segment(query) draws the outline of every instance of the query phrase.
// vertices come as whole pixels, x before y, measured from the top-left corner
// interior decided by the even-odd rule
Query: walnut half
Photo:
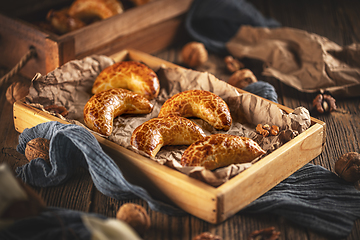
[[[325,94],[318,94],[313,101],[313,107],[320,113],[326,113],[331,112],[336,110],[336,101],[331,95]]]

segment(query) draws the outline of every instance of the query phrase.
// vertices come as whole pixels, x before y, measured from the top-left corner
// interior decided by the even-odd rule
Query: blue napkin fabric
[[[67,125],[52,121],[40,124],[32,128],[24,130],[19,139],[18,151],[24,154],[26,143],[33,138],[42,137],[50,139],[50,157],[51,167],[40,157],[17,169],[18,177],[21,177],[24,182],[34,186],[44,187],[62,184],[73,175],[78,167],[83,167],[88,170],[97,189],[105,195],[117,199],[127,199],[137,197],[144,199],[153,210],[172,215],[180,216],[187,213],[182,210],[154,199],[150,195],[145,189],[127,182],[123,176],[122,171],[107,154],[103,152],[95,137],[83,127],[75,125]],[[281,215],[298,224],[329,236],[340,238],[345,237],[351,232],[354,221],[360,217],[360,192],[352,185],[342,180],[334,173],[320,166],[308,164],[256,200],[240,212],[257,213],[271,213]]]
[[[66,125],[55,122],[47,122],[26,130],[20,135],[17,150],[24,154],[26,143],[34,138],[41,137],[50,139],[50,166],[42,159],[37,159],[17,169],[18,176],[26,183],[40,187],[55,186],[66,182],[76,171],[79,166],[88,170],[97,189],[105,195],[119,200],[139,197],[146,201],[151,209],[167,214],[180,216],[187,213],[182,210],[152,198],[146,190],[128,182],[123,176],[122,171],[102,149],[94,136],[84,128],[74,125]],[[360,191],[356,190],[354,186],[342,180],[335,174],[320,166],[308,164],[299,170],[253,202],[238,213],[270,213],[282,216],[300,225],[336,239],[344,238],[351,232],[354,221],[360,217]],[[218,53],[226,53],[225,43],[233,36],[242,24],[246,24],[254,26],[275,27],[281,25],[274,20],[265,18],[249,3],[243,0],[194,0],[186,20],[186,27],[190,34],[195,39],[205,44],[206,48]],[[38,216],[31,219],[19,221],[5,231],[0,232],[0,236],[9,236],[4,239],[25,239],[17,229],[27,226],[35,232],[27,239],[40,239],[44,236],[51,236],[51,233],[58,233],[63,226],[57,225],[58,218],[53,218],[49,216],[55,212],[64,219],[67,224],[74,226],[80,239],[90,239],[80,220],[80,214],[66,209],[50,209]],[[275,89],[268,83],[260,81],[247,86],[246,90],[277,103],[277,95]],[[34,234],[37,229],[46,232]],[[46,227],[38,229],[41,224]]]
[[[225,45],[236,33],[239,29],[241,25],[248,25],[262,27],[279,27],[280,23],[273,19],[264,17],[252,4],[244,0],[194,0],[187,14],[185,21],[185,27],[190,36],[195,40],[203,43],[207,49],[213,52],[223,54],[227,54],[228,52]]]

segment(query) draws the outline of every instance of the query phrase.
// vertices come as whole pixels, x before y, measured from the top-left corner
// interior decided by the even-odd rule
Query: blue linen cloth
[[[278,96],[274,87],[269,83],[262,81],[257,81],[246,86],[243,90],[254,94],[260,96],[273,102],[278,103]]]
[[[252,4],[244,0],[194,0],[187,14],[185,21],[185,28],[193,39],[203,43],[207,49],[216,53],[227,54],[228,52],[225,45],[236,33],[239,29],[241,25],[248,25],[262,27],[269,27],[269,28],[282,26],[280,23],[273,19],[264,17]]]
[[[42,187],[59,185],[67,181],[75,172],[77,167],[82,167],[88,170],[97,189],[107,196],[117,199],[126,199],[138,197],[146,201],[151,209],[168,214],[180,216],[186,213],[180,209],[153,199],[145,189],[127,182],[119,168],[108,155],[103,152],[95,137],[84,128],[74,125],[64,125],[57,122],[47,122],[26,130],[20,135],[17,150],[24,154],[26,143],[34,138],[43,137],[50,139],[50,155],[51,167],[42,159],[37,159],[17,169],[18,176],[25,182],[34,186]],[[238,213],[270,213],[282,216],[300,225],[336,239],[344,238],[351,232],[354,221],[360,217],[360,192],[351,184],[345,182],[323,167],[307,164],[299,170],[253,202]],[[194,0],[186,20],[186,27],[192,37],[197,40],[204,43],[207,49],[219,53],[226,53],[225,43],[234,35],[241,25],[245,24],[255,26],[278,27],[279,23],[274,20],[265,18],[249,3],[243,0]],[[248,86],[245,90],[266,98],[277,103],[276,91],[269,83],[259,81]],[[58,209],[68,221],[76,223],[80,217],[65,209]],[[22,233],[16,230],[25,222],[18,221],[11,228],[7,229],[13,237],[8,239],[24,239],[15,237]],[[53,221],[41,214],[38,218],[31,218],[34,224],[38,221],[42,222],[44,218]],[[78,230],[84,234],[84,239],[88,239],[80,224]],[[51,239],[52,231],[47,231],[48,235]],[[42,239],[35,236],[30,239]],[[58,233],[55,227],[53,233]]]
[[[167,214],[180,216],[186,214],[183,210],[153,199],[145,189],[127,182],[123,175],[121,170],[107,154],[103,152],[95,137],[84,128],[76,125],[65,125],[58,122],[46,122],[29,129],[25,129],[19,138],[18,151],[24,154],[26,143],[33,138],[42,137],[50,139],[50,157],[51,167],[40,157],[17,169],[18,176],[25,182],[31,185],[40,187],[55,186],[63,183],[73,175],[78,167],[83,167],[88,170],[97,189],[107,196],[117,199],[125,199],[139,197],[145,200],[153,210],[162,212]],[[360,192],[351,184],[347,183],[323,167],[308,164],[299,170],[252,203],[246,208],[239,212],[260,213],[266,212],[281,215],[298,224],[309,228],[329,236],[334,236],[338,238],[346,237],[351,231],[354,221],[360,217]]]
[[[55,121],[40,124],[32,128],[26,128],[19,137],[19,143],[16,150],[24,155],[27,142],[38,137],[45,138],[50,140],[50,160],[51,166],[42,159],[38,158],[16,169],[18,176],[26,183],[31,185],[40,187],[57,186],[67,181],[70,177],[74,175],[80,166],[88,170],[96,188],[105,195],[119,200],[123,199],[140,198],[144,199],[153,210],[172,214],[183,213],[183,211],[172,206],[156,200],[152,198],[146,190],[136,185],[129,183],[124,177],[122,172],[116,164],[102,149],[99,143],[93,135],[83,127],[72,124],[62,124]]]

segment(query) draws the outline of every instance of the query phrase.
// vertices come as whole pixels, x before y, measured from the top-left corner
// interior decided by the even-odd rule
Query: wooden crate
[[[1,53],[0,64],[9,68],[13,68],[28,51],[31,46],[35,47],[37,54],[37,58],[29,61],[21,71],[21,74],[27,77],[33,77],[38,72],[44,75],[72,59],[79,59],[92,54],[99,54],[110,55],[126,48],[133,48],[148,53],[152,53],[162,49],[170,45],[179,34],[184,31],[182,24],[185,15],[191,4],[192,0],[157,0],[138,7],[131,8],[122,13],[107,19],[91,24],[80,29],[60,36],[44,30],[25,20],[35,18],[27,16],[31,13],[33,15],[42,15],[45,19],[46,12],[52,8],[56,4],[70,4],[69,0],[65,0],[49,1],[45,0],[40,2],[32,0],[18,0],[0,4],[1,5],[7,5],[0,8],[0,51]],[[17,3],[16,7],[11,5],[12,2]],[[28,9],[21,9],[21,5]],[[14,8],[20,8],[15,11]],[[9,13],[5,12],[7,9]]]
[[[218,187],[213,187],[170,168],[122,147],[95,134],[95,136],[102,146],[105,152],[109,154],[121,169],[126,169],[123,173],[128,180],[145,188],[155,198],[175,205],[193,215],[210,223],[220,223],[233,215],[283,180],[321,153],[325,144],[325,123],[312,117],[312,123],[310,128],[265,157],[243,172]],[[42,122],[51,121],[67,122],[27,105],[23,101],[19,101],[14,104],[14,124],[17,131],[21,132],[26,128],[30,128]],[[153,69],[158,69],[161,64],[171,67],[176,67],[176,65],[141,52],[134,50],[125,50],[112,56],[115,61],[128,60],[142,61]],[[271,102],[290,114],[293,109]],[[239,88],[238,92],[245,92]]]

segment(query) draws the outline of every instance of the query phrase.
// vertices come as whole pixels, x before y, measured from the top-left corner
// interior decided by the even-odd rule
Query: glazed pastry
[[[140,6],[150,2],[154,0],[131,0],[135,6]]]
[[[189,145],[198,140],[206,136],[202,129],[200,127],[190,120],[182,117],[174,116],[169,116],[162,118],[154,118],[149,120],[136,128],[133,133],[131,139],[131,145],[135,148],[146,153],[152,157],[155,157],[162,147],[166,145]]]
[[[190,145],[183,154],[181,161],[181,166],[202,166],[209,170],[213,170],[217,168],[227,166],[231,164],[245,163],[249,162],[266,153],[256,142],[249,138],[225,134],[215,134],[206,137]]]
[[[122,114],[147,114],[151,112],[154,106],[145,98],[135,93],[125,89],[116,88],[101,92],[92,96],[86,104],[84,108],[84,121],[87,126],[92,130],[101,134],[108,136],[112,133],[113,123],[114,118]]]
[[[158,117],[163,117],[171,115],[175,115],[185,117],[196,117],[200,118],[204,120],[217,129],[226,131],[230,129],[232,123],[232,119],[230,114],[230,110],[224,100],[215,94],[208,91],[200,90],[188,90],[174,95],[165,102],[161,108]]]
[[[155,98],[158,96],[160,89],[160,84],[157,76],[155,72],[144,64],[134,61],[123,61],[114,64],[104,69],[98,76],[93,84],[92,93],[95,94],[102,91],[113,88],[122,88],[130,90],[141,95],[150,100]]]
[[[123,12],[123,7],[120,1],[116,0],[75,0],[70,7],[69,12],[70,15],[79,19],[86,22],[93,21],[93,19],[105,19],[121,13]]]
[[[46,17],[47,20],[55,31],[55,32],[59,34],[63,34],[76,30],[85,26],[85,23],[79,19],[73,17],[69,15],[67,7],[58,11],[52,10],[49,11]]]

